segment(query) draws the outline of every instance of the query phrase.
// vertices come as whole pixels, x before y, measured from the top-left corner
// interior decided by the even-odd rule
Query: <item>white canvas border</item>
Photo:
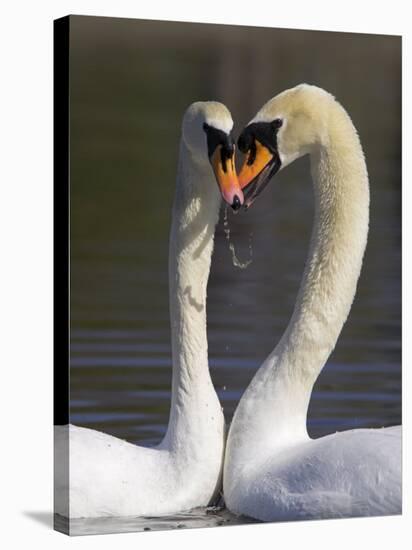
[[[363,548],[406,548],[411,519],[406,503],[404,517],[278,524],[140,534],[109,535],[69,539],[45,526],[52,499],[52,149],[52,20],[69,13],[296,28],[403,35],[404,102],[411,90],[409,69],[411,29],[408,24],[407,2],[394,0],[389,3],[349,1],[335,3],[323,1],[281,2],[262,0],[258,3],[210,0],[199,5],[192,1],[152,2],[90,0],[53,2],[46,0],[41,3],[16,1],[3,6],[1,21],[1,114],[0,123],[2,139],[0,225],[2,247],[1,292],[1,344],[2,462],[2,537],[9,547],[23,547],[34,544],[44,549],[65,547],[112,548],[114,544],[123,548],[192,547],[213,548],[225,546],[245,548],[266,543],[272,547],[332,549]],[[411,224],[409,215],[411,191],[407,176],[410,172],[408,158],[409,133],[405,132],[403,143],[403,242],[404,366],[411,364],[409,335],[411,308],[407,281],[411,280],[410,242]],[[407,402],[409,377],[404,367],[404,425],[410,426],[410,407]],[[404,103],[404,121],[406,128],[411,129],[410,110]],[[408,468],[405,468],[405,495],[410,497]],[[406,456],[411,457],[409,436],[404,431]]]

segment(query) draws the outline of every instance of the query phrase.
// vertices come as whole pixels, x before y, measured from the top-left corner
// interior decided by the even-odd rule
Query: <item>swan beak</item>
[[[267,185],[272,177],[280,168],[281,164],[279,156],[271,151],[255,139],[252,146],[247,152],[246,158],[241,169],[238,177],[240,186],[244,192],[244,205],[245,209],[249,208],[254,201]]]
[[[238,210],[243,205],[244,201],[243,193],[239,184],[234,162],[235,152],[234,144],[232,151],[222,145],[218,145],[210,158],[210,160],[217,182],[223,198],[234,210]]]

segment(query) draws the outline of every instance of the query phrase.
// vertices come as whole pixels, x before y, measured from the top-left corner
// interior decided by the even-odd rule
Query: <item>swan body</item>
[[[218,186],[214,183],[211,162],[215,147],[218,151],[228,145],[228,158],[230,162],[232,118],[226,107],[217,102],[198,102],[189,107],[183,120],[175,200],[173,210],[169,254],[169,288],[173,365],[171,410],[167,432],[162,442],[156,448],[145,448],[97,431],[72,425],[57,426],[55,434],[55,512],[71,518],[86,517],[157,515],[173,513],[209,504],[219,490],[223,463],[224,443],[224,417],[210,377],[208,365],[206,324],[206,289],[210,268],[215,226],[217,222],[221,200]],[[242,192],[236,189],[237,179],[233,180],[230,165],[222,172],[218,153],[213,166],[223,195],[227,200],[239,203]]]
[[[313,440],[309,438],[306,427],[307,410],[313,386],[334,347],[352,305],[367,239],[369,216],[369,189],[366,165],[358,135],[347,113],[330,94],[315,86],[301,85],[272,98],[258,113],[239,138],[239,146],[249,155],[238,177],[245,194],[245,205],[250,205],[274,173],[302,155],[309,153],[315,198],[315,218],[308,257],[292,317],[279,343],[263,363],[243,395],[235,412],[228,436],[223,479],[225,503],[231,511],[265,521],[401,514],[401,427],[351,430]]]

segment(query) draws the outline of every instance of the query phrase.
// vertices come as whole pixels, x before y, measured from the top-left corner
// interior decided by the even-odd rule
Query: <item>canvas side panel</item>
[[[70,20],[68,16],[54,21],[54,421],[55,429],[54,452],[54,493],[55,529],[69,535],[68,519],[63,519],[63,514],[67,518],[69,514],[69,441],[67,426],[69,422],[69,267],[69,194],[70,190],[69,179],[69,36]],[[56,511],[61,512],[57,517]]]

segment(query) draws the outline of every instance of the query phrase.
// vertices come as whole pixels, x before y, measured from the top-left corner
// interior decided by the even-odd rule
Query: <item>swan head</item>
[[[239,174],[239,182],[244,192],[244,204],[247,209],[262,191],[277,172],[298,158],[311,152],[327,140],[327,127],[328,113],[331,103],[336,101],[329,93],[318,87],[302,84],[294,88],[284,91],[267,102],[244,129],[238,140],[238,147],[246,156],[244,163]]]
[[[235,167],[235,144],[231,135],[233,121],[230,113],[226,106],[218,102],[210,101],[206,102],[196,102],[189,106],[183,118],[182,129],[182,138],[187,148],[196,160],[210,163],[223,198],[234,210],[238,210],[244,202],[243,193],[239,184]]]

